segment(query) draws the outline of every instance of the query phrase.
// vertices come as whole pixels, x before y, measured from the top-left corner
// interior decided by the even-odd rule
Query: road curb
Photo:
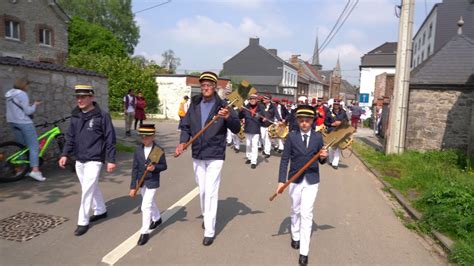
[[[422,219],[422,214],[410,205],[409,201],[397,190],[393,188],[389,183],[383,180],[382,176],[376,169],[372,169],[368,163],[353,149],[351,149],[354,154],[362,163],[366,168],[368,170],[382,183],[397,200],[409,214],[413,219],[418,220]],[[436,240],[447,250],[451,252],[453,247],[454,241],[448,237],[441,233],[435,230],[432,230],[433,235]]]

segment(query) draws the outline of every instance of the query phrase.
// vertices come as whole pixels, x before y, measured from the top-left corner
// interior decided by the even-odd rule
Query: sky
[[[167,1],[165,0],[134,0],[132,9],[135,13],[135,19],[140,29],[140,38],[135,50],[135,55],[142,55],[161,64],[163,52],[170,49],[181,59],[181,64],[178,68],[177,73],[209,70],[218,73],[223,67],[223,63],[246,47],[251,37],[258,37],[262,46],[269,49],[274,48],[278,50],[278,55],[286,61],[293,54],[299,54],[303,60],[311,60],[317,34],[320,46],[336,22],[347,1],[355,2],[358,0],[173,0],[169,3],[146,11],[139,11]],[[320,54],[320,62],[325,70],[333,69],[339,56],[342,72],[342,77],[358,87],[360,58],[366,53],[385,42],[395,42],[398,38],[398,26],[399,20],[395,15],[395,6],[400,4],[401,0],[360,0],[339,31]],[[415,0],[414,35],[434,4],[442,0]]]

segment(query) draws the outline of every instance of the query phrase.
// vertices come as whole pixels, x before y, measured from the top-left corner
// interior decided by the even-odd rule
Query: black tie
[[[303,134],[304,142],[306,150],[308,146],[308,135],[307,134]]]

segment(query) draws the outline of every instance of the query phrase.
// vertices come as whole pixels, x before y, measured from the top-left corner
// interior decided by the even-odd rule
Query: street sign
[[[362,103],[368,103],[369,101],[369,93],[361,93],[359,98],[359,102]]]

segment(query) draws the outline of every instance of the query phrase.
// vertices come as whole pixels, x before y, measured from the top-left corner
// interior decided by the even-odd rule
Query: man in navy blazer
[[[320,178],[319,171],[319,163],[324,164],[328,155],[324,145],[321,133],[315,132],[312,128],[313,121],[315,116],[314,108],[308,105],[301,105],[296,109],[295,114],[300,129],[290,132],[286,140],[285,145],[280,164],[277,193],[287,180],[287,178],[292,176],[299,170],[316,154],[321,151],[319,160],[310,165],[297,180],[290,184],[289,189],[289,193],[292,200],[291,209],[291,247],[295,249],[299,249],[300,254],[299,259],[299,265],[306,265],[308,262],[308,256],[313,220],[313,207],[317,195]],[[290,168],[288,172],[288,164],[290,164]]]
[[[203,72],[200,77],[201,94],[192,97],[191,103],[187,112],[183,120],[180,141],[175,151],[177,155],[183,153],[185,144],[191,137],[195,135],[216,115],[220,117],[217,121],[210,126],[192,145],[192,154],[195,177],[199,187],[200,195],[201,210],[203,217],[204,236],[203,245],[208,246],[214,242],[216,217],[218,201],[218,193],[221,176],[221,171],[225,157],[226,141],[227,128],[236,135],[240,130],[240,122],[235,111],[226,107],[227,103],[218,96],[216,92],[218,78],[216,74],[212,72]]]

